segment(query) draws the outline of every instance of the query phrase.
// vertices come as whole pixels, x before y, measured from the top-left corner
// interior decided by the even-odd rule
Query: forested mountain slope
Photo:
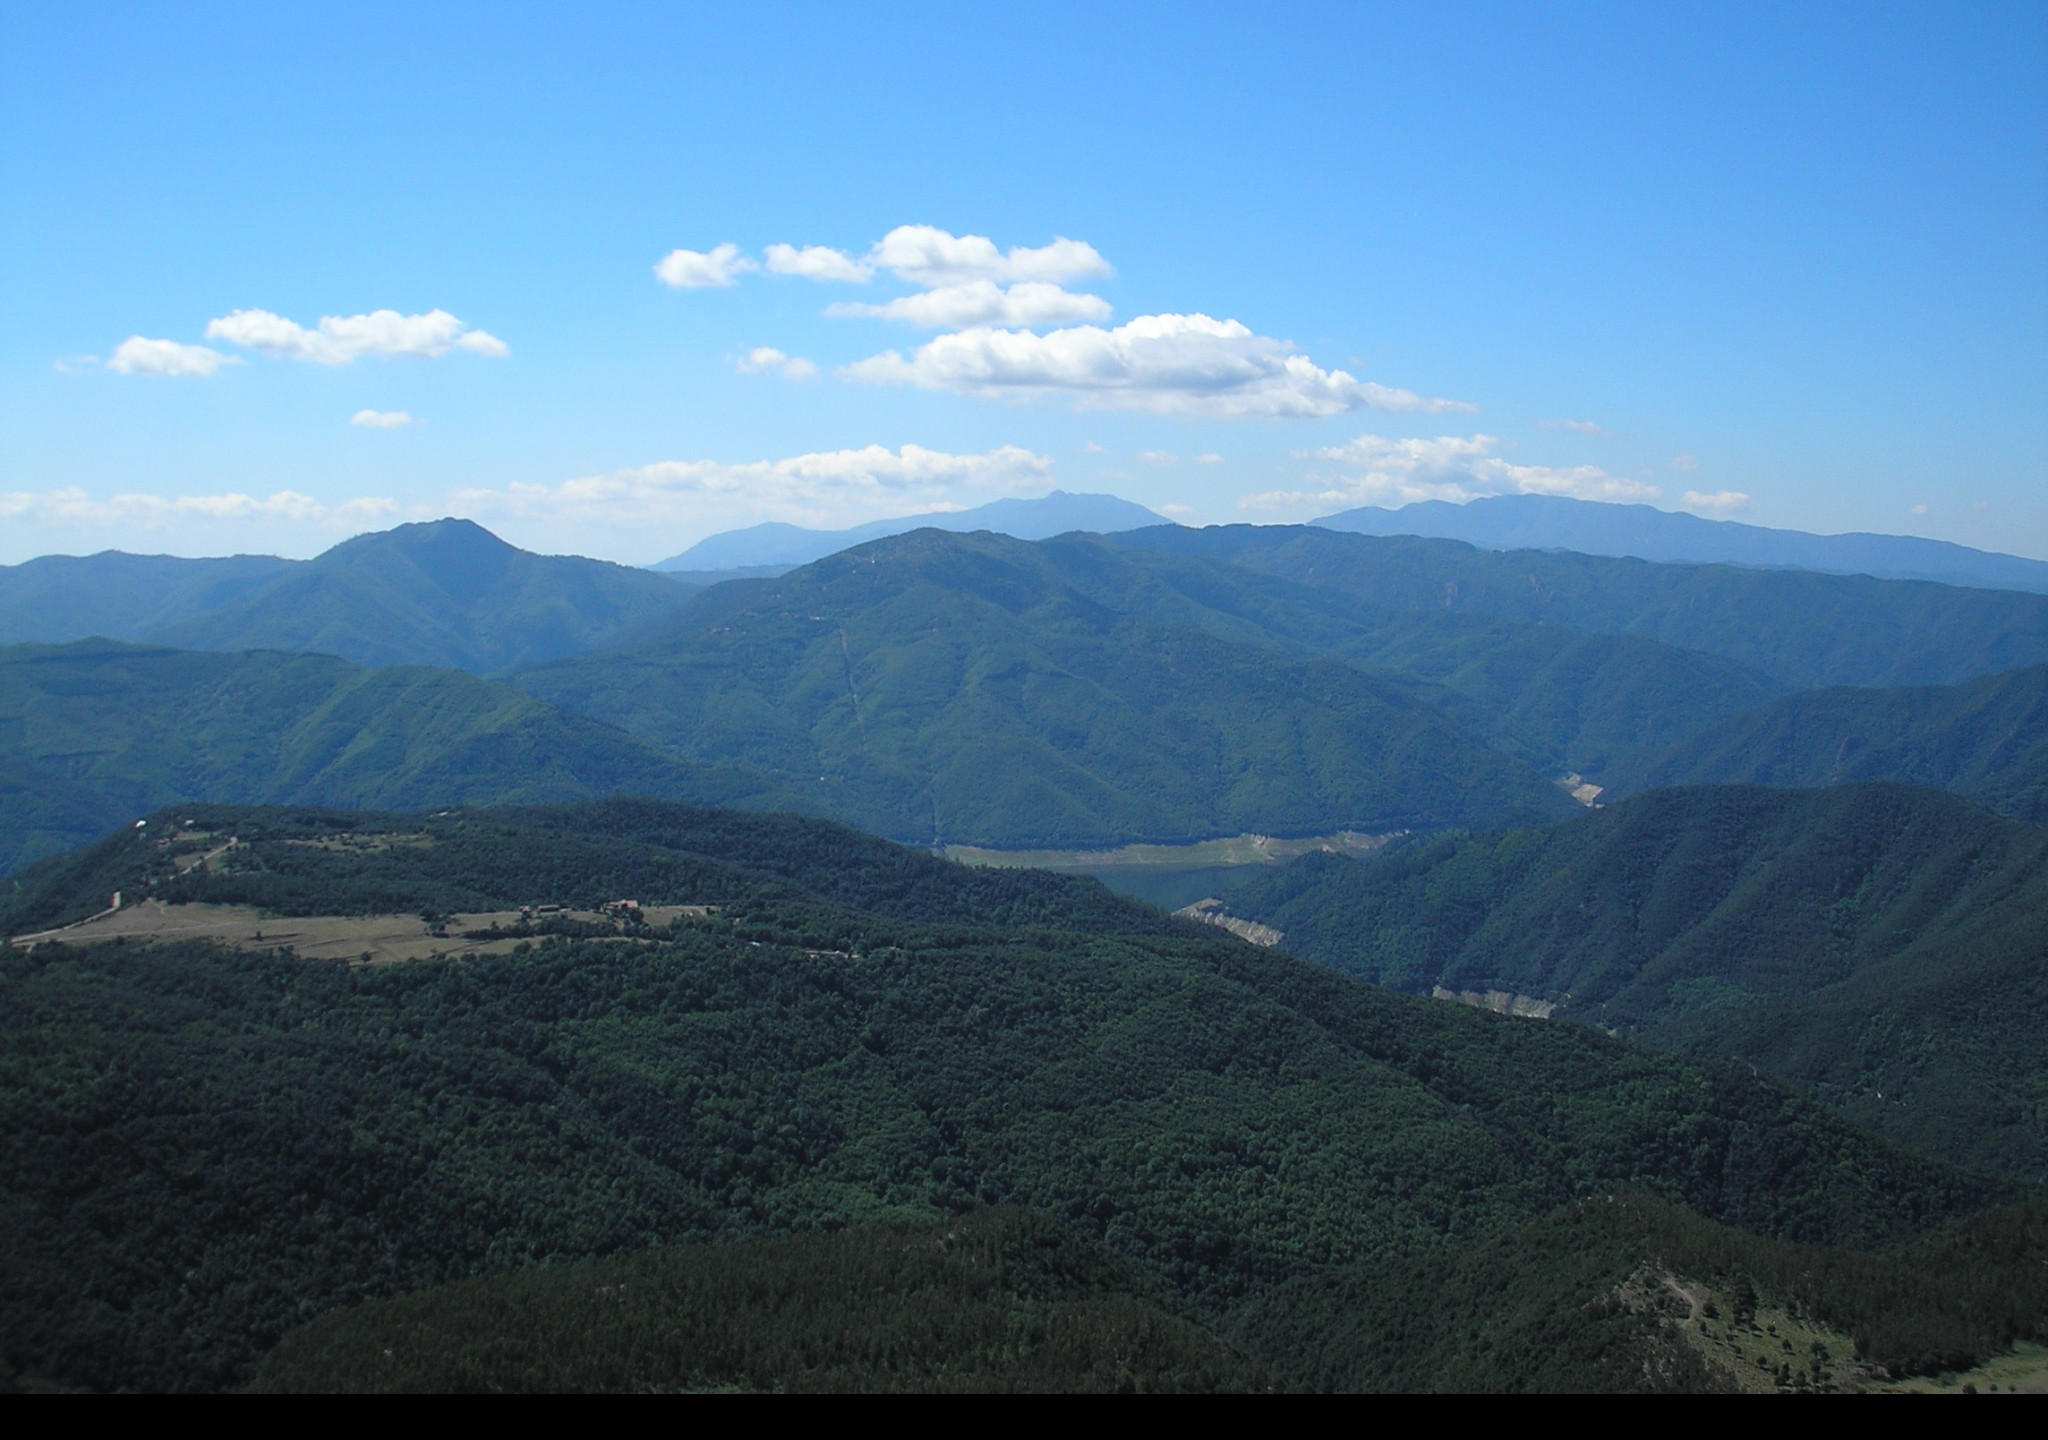
[[[2048,823],[2048,666],[2036,666],[1951,686],[1872,690],[1839,688],[1787,696],[1750,713],[1734,717],[1681,744],[1658,762],[1619,765],[1612,783],[1629,788],[1708,783],[1819,786],[1862,780],[1892,780],[1950,790],[2017,818]]]
[[[816,847],[830,899],[756,897],[646,935],[545,939],[507,955],[358,968],[202,945],[43,945],[0,952],[0,1259],[0,1359],[14,1376],[92,1388],[206,1388],[239,1382],[282,1331],[332,1306],[481,1273],[690,1241],[1028,1205],[1107,1243],[1207,1315],[1299,1273],[1498,1231],[1579,1197],[1637,1184],[1727,1222],[1787,1239],[1867,1246],[1897,1240],[1997,1199],[1999,1189],[1875,1141],[1737,1064],[1691,1065],[1576,1026],[1534,1024],[1403,996],[1155,915],[1143,930],[966,927],[890,918],[907,874],[932,887],[920,906],[1036,910],[1099,886],[908,860],[894,868],[852,841]],[[288,848],[348,890],[364,850],[333,842],[346,816],[162,814],[100,852],[110,864],[141,846],[215,855],[230,877]],[[601,871],[574,882],[601,893],[620,828],[644,836],[668,822],[655,810],[600,806],[554,814],[541,844],[474,847],[500,887],[535,892],[570,880],[517,859],[586,833]],[[757,857],[789,852],[789,822],[735,816],[708,823]],[[391,865],[441,849],[438,832],[374,850]],[[221,836],[260,826],[272,847],[220,850]],[[708,822],[675,812],[677,833],[701,837]],[[460,822],[519,827],[517,815]]]
[[[700,594],[654,644],[579,657],[518,675],[517,684],[554,705],[616,725],[677,758],[756,770],[823,812],[895,838],[1014,847],[1189,839],[1251,831],[1291,834],[1477,823],[1506,813],[1563,814],[1570,805],[1537,771],[1497,753],[1397,686],[1313,654],[1331,638],[1357,631],[1340,602],[1297,606],[1262,578],[1221,567],[1129,564],[1103,545],[1036,546],[1000,537],[920,531],[846,551],[774,581],[735,582]]]
[[[162,627],[231,605],[298,566],[298,562],[270,556],[240,556],[212,559],[133,555],[109,550],[86,557],[44,556],[12,566],[0,566],[0,645],[26,642],[59,643],[94,637],[135,641]]]
[[[1855,533],[1825,535],[1771,528],[1656,509],[1647,505],[1597,502],[1550,495],[1518,494],[1482,497],[1462,504],[1429,500],[1392,509],[1363,507],[1322,518],[1312,523],[1330,529],[1376,535],[1402,535],[1458,540],[1493,550],[1550,549],[1679,563],[1720,563],[1933,581],[1952,585],[2048,592],[2048,562],[1913,536]]]
[[[1200,1328],[1155,1278],[1067,1225],[1009,1206],[949,1218],[723,1245],[682,1247],[486,1276],[329,1313],[290,1333],[258,1368],[257,1393],[639,1393],[723,1387],[755,1391],[1333,1391],[1343,1393],[1852,1393],[1940,1372],[1968,1372],[2020,1341],[2043,1339],[2048,1307],[2048,1210],[2032,1205],[1987,1212],[1888,1256],[1783,1244],[1718,1225],[1639,1191],[1589,1199],[1480,1241],[1315,1272],[1260,1296],[1215,1323],[1241,1350]]]
[[[1908,1376],[1970,1370],[2019,1341],[2048,1339],[2048,1206],[2014,1207],[1971,1218],[1893,1254],[1873,1255],[1778,1243],[1720,1226],[1647,1195],[1626,1193],[1588,1200],[1472,1245],[1330,1269],[1279,1287],[1241,1309],[1230,1332],[1283,1381],[1303,1389],[1379,1393],[1854,1392]]]
[[[1720,719],[1743,713],[1777,695],[1781,688],[1753,670],[1725,659],[1635,636],[1588,633],[1552,623],[1502,620],[1488,615],[1395,608],[1211,558],[1151,551],[1076,535],[1034,546],[1029,557],[1086,597],[1119,612],[1199,627],[1219,638],[1302,654],[1334,657],[1394,682],[1501,749],[1555,776],[1571,770],[1598,777],[1613,766],[1660,755]]]
[[[468,520],[446,519],[353,538],[290,570],[235,604],[156,628],[146,638],[180,648],[213,650],[278,649],[335,654],[364,665],[433,665],[485,674],[592,649],[675,607],[691,591],[648,571],[577,557],[535,555],[509,545]]]
[[[180,806],[170,830],[124,829],[87,848],[43,861],[0,890],[0,935],[39,931],[93,914],[112,890],[155,894],[171,902],[249,905],[280,915],[487,911],[554,903],[590,911],[624,895],[651,904],[830,904],[901,921],[1155,935],[1208,934],[1089,881],[1043,871],[969,868],[823,820],[784,814],[757,814],[654,800],[616,797],[582,804],[451,809],[430,814],[210,805]],[[201,868],[177,863],[179,855],[218,848],[183,836],[233,837],[235,846]],[[403,845],[335,843],[363,837],[407,837]]]
[[[34,859],[83,844],[162,805],[191,800],[403,806],[576,799],[626,791],[683,798],[741,799],[762,790],[758,782],[681,765],[600,724],[551,710],[517,690],[451,671],[406,667],[369,671],[333,657],[265,652],[207,654],[89,641],[60,647],[19,646],[0,651],[0,875]]]
[[[2038,1100],[2048,1080],[2048,833],[1938,792],[1896,785],[1855,785],[1811,792],[1711,786],[1647,793],[1552,829],[1420,840],[1367,862],[1315,855],[1231,893],[1231,912],[1283,929],[1290,951],[1403,990],[1505,991],[1557,1002],[1565,1015],[1691,1054],[1741,1053],[1882,1133],[1960,1162],[2035,1178],[2048,1172],[2048,1120]]]
[[[1072,1228],[1016,1207],[996,1207],[962,1216],[719,1245],[683,1247],[482,1277],[328,1314],[293,1332],[264,1360],[250,1389],[258,1393],[670,1393],[713,1390],[782,1393],[1259,1393],[1278,1388],[1265,1372],[1187,1317],[1157,1278]]]
[[[1107,537],[1106,544],[1223,559],[1389,609],[1454,612],[1560,625],[1582,632],[1635,635],[1733,660],[1783,688],[1947,684],[2048,661],[2048,595],[1960,588],[1923,582],[1711,565],[1683,565],[1545,551],[1487,551],[1454,541],[1344,534],[1316,527],[1163,527]]]

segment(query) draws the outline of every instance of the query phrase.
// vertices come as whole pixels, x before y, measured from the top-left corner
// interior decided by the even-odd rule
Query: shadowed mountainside
[[[333,1312],[291,1333],[263,1362],[250,1389],[259,1393],[645,1393],[717,1389],[785,1393],[1115,1393],[1258,1392],[1274,1388],[1265,1373],[1185,1316],[1158,1280],[1095,1240],[1029,1211],[1002,1206],[955,1218],[629,1255],[586,1265],[535,1267]]]
[[[2035,1179],[2048,1172],[2048,1121],[2039,1104],[2048,1068],[2048,833],[1936,791],[1893,785],[1852,785],[1813,792],[1715,786],[1650,792],[1552,829],[1417,840],[1366,861],[1313,855],[1231,893],[1230,912],[1283,929],[1292,952],[1399,989],[1518,993],[1558,1002],[1564,1015],[1693,1055],[1741,1054],[1879,1133],[1960,1163]]]
[[[2048,1211],[2037,1205],[1987,1212],[1886,1256],[1786,1245],[1715,1224],[1646,1194],[1594,1198],[1469,1246],[1333,1269],[1276,1288],[1238,1311],[1231,1333],[1287,1383],[1305,1389],[1358,1393],[1823,1393],[1885,1388],[1883,1379],[1968,1369],[2048,1330]]]
[[[1923,582],[1711,565],[1683,565],[1547,551],[1488,551],[1454,541],[1344,534],[1317,527],[1216,527],[1198,530],[1165,526],[1107,538],[1108,545],[1222,559],[1387,609],[1449,612],[1563,626],[1580,632],[1638,636],[1735,661],[1781,688],[1947,684],[2048,661],[2048,595],[1968,589]]]
[[[1871,1139],[1739,1064],[1691,1064],[1575,1026],[1534,1024],[1389,992],[1110,898],[1092,882],[877,857],[877,841],[778,817],[705,816],[640,802],[555,811],[527,843],[520,813],[393,818],[289,811],[168,813],[110,840],[77,876],[82,904],[109,867],[138,859],[166,894],[178,883],[266,882],[288,858],[302,884],[358,894],[367,857],[393,867],[449,849],[500,890],[612,892],[622,855],[671,866],[677,892],[639,894],[647,904],[698,900],[695,872],[735,885],[718,913],[589,938],[537,928],[526,949],[453,961],[354,967],[197,943],[44,944],[0,953],[0,1264],[0,1358],[15,1376],[90,1388],[201,1389],[241,1383],[284,1331],[335,1306],[481,1274],[681,1243],[919,1219],[1014,1203],[1054,1216],[1153,1274],[1196,1313],[1212,1315],[1293,1275],[1499,1231],[1580,1197],[1640,1185],[1716,1219],[1787,1239],[1865,1247],[1900,1240],[2000,1199],[2002,1189]],[[664,826],[682,843],[805,858],[797,881],[663,845]],[[890,917],[988,909],[994,900],[1016,918],[1002,926]],[[1051,928],[1109,906],[1136,927]]]
[[[1311,640],[1273,634],[1269,622],[1317,636],[1356,628],[1324,604],[1298,613],[1251,576],[1194,566],[1229,594],[1195,595],[1098,544],[1041,547],[996,536],[917,531],[834,556],[774,581],[734,582],[700,594],[654,644],[581,657],[520,674],[515,683],[551,704],[613,724],[675,757],[757,771],[824,812],[893,838],[1014,847],[1195,839],[1247,831],[1288,834],[1481,822],[1502,814],[1561,815],[1570,803],[1537,772],[1490,749],[1395,685],[1314,655]]]
[[[1659,761],[1619,765],[1614,783],[1627,788],[1713,783],[1818,786],[1868,780],[1892,780],[1948,790],[2020,819],[2048,823],[2048,666],[2038,666],[1949,686],[1877,690],[1838,688],[1789,696],[1724,722],[1680,745]]]
[[[366,670],[334,657],[264,652],[209,654],[88,641],[62,647],[20,646],[0,650],[0,873],[91,840],[163,805],[200,800],[390,806],[561,801],[627,791],[680,798],[737,800],[764,793],[759,781],[678,763],[601,724],[556,712],[519,691],[453,671],[408,667]]]
[[[0,645],[28,642],[56,644],[95,637],[137,642],[158,628],[231,606],[298,567],[302,563],[269,556],[240,556],[212,559],[133,555],[109,550],[90,556],[44,556],[13,566],[0,566]]]

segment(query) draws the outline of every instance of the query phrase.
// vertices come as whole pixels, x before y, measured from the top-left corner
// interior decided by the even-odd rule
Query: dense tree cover
[[[1790,696],[1725,721],[1652,762],[1623,763],[1614,783],[1632,788],[1709,783],[1821,786],[1864,780],[1891,780],[1949,790],[2021,819],[2048,824],[2048,666],[2033,667],[1951,686],[1880,689],[1835,688]]]
[[[365,665],[430,665],[484,674],[602,646],[674,608],[693,589],[644,570],[576,557],[536,555],[506,544],[470,521],[450,519],[356,537],[307,562],[255,556],[197,560],[107,552],[89,557],[46,557],[0,570],[0,643],[60,643],[94,637],[216,651],[266,648],[335,654]]]
[[[246,904],[284,915],[477,912],[548,903],[590,910],[624,897],[646,904],[733,905],[756,901],[854,910],[907,921],[1081,930],[1092,933],[1205,935],[1210,932],[1114,894],[1093,880],[1027,869],[975,869],[824,821],[783,814],[760,815],[667,802],[618,798],[576,805],[459,810],[413,815],[290,807],[182,806],[80,851],[45,862],[0,888],[0,934],[27,934],[96,913],[115,890],[182,903]]]
[[[569,800],[626,791],[697,800],[772,799],[758,780],[676,762],[601,724],[554,711],[517,690],[452,671],[400,667],[370,672],[335,657],[264,652],[216,655],[86,641],[64,646],[19,646],[0,650],[0,876],[36,858],[79,846],[164,805],[188,800],[396,807]]]
[[[298,562],[265,555],[196,559],[106,551],[87,557],[47,555],[12,566],[0,566],[0,644],[36,643],[57,644],[95,637],[137,642],[158,628],[241,601],[258,588],[297,567]]]
[[[697,598],[661,644],[582,657],[518,676],[520,686],[562,708],[605,720],[678,757],[758,771],[827,813],[899,839],[1021,847],[1182,840],[1249,831],[1286,834],[1462,823],[1512,812],[1549,816],[1569,807],[1542,775],[1499,754],[1395,686],[1293,647],[1244,640],[1267,632],[1232,611],[1252,601],[1292,614],[1251,577],[1233,593],[1192,598],[1102,547],[1040,547],[999,537],[919,531],[832,557],[778,580],[721,585]],[[1053,562],[1066,552],[1108,574],[1070,575]]]
[[[2048,1337],[2048,1210],[2039,1204],[1985,1212],[1888,1254],[1791,1245],[1728,1228],[1638,1190],[1584,1200],[1491,1237],[1314,1271],[1255,1296],[1214,1322],[1242,1347],[1233,1353],[1183,1315],[1155,1278],[1065,1225],[1007,1206],[950,1219],[624,1255],[606,1261],[490,1275],[331,1312],[290,1333],[258,1368],[255,1391],[566,1392],[732,1388],[762,1390],[1188,1390],[1292,1388],[1383,1393],[1726,1391],[1746,1381],[1791,1390],[1850,1388],[1876,1378],[1970,1369],[2021,1341]],[[1847,1338],[1851,1353],[1821,1355],[1778,1334],[1762,1311]],[[1711,1342],[1731,1330],[1753,1337],[1739,1362]],[[1783,1355],[1765,1376],[1730,1374],[1779,1349]]]
[[[1367,862],[1315,855],[1231,893],[1231,911],[1283,929],[1292,952],[1403,990],[1505,990],[1560,1001],[1565,1014],[1691,1054],[1740,1053],[1885,1134],[1962,1163],[2035,1178],[2048,1168],[2048,832],[1937,792],[1888,784],[1811,791],[1706,786],[1646,793],[1553,829],[1418,839]]]
[[[1112,545],[1095,536],[1075,536],[1010,551],[1110,610],[1203,629],[1220,639],[1291,653],[1335,657],[1402,687],[1494,745],[1554,776],[1571,770],[1594,776],[1625,760],[1658,755],[1717,721],[1761,705],[1782,689],[1741,664],[1632,635],[1597,634],[1551,622],[1530,623],[1459,611],[1403,608],[1365,601],[1341,589],[1316,586],[1212,558]],[[873,551],[874,563],[890,564],[893,555]]]
[[[81,842],[115,815],[180,797],[376,804],[555,798],[621,789],[823,813],[917,843],[1074,847],[1227,835],[1492,825],[1561,814],[1551,781],[1569,772],[1627,789],[1716,723],[1733,726],[1787,690],[1820,684],[1952,681],[2048,657],[2048,598],[1844,576],[1669,565],[1277,527],[1067,537],[1042,543],[924,530],[864,545],[780,578],[687,592],[650,574],[518,551],[466,522],[446,521],[362,537],[277,575],[156,576],[173,623],[151,633],[204,650],[264,644],[373,661],[426,659],[485,672],[573,655],[519,676],[528,693],[631,734],[667,758],[668,768],[605,731],[512,741],[501,732],[569,725],[539,710],[518,715],[459,687],[409,670],[345,687],[369,695],[405,690],[423,733],[393,736],[390,717],[288,703],[260,682],[236,688],[185,662],[149,661],[148,703],[109,692],[83,717],[92,689],[33,696],[43,741],[15,744],[0,710],[10,780],[0,808],[0,864]],[[1980,747],[1941,761],[1987,797],[2040,788],[2001,759],[1988,729]],[[391,785],[344,782],[350,769],[399,774]],[[1701,754],[1752,757],[1739,737]]]
[[[14,717],[0,710],[0,741],[15,764],[0,813],[0,859],[20,860],[86,839],[109,821],[179,797],[384,805],[557,798],[620,789],[824,813],[915,842],[1070,847],[1258,833],[1482,826],[1560,816],[1567,803],[1549,782],[1570,771],[1612,785],[1807,678],[1764,675],[1762,651],[1733,660],[1601,626],[1676,632],[1712,649],[1711,616],[1746,635],[1766,599],[1789,615],[1800,596],[1718,595],[1722,569],[1660,566],[1633,587],[1656,623],[1577,605],[1599,577],[1579,574],[1548,604],[1555,575],[1437,579],[1429,555],[1404,566],[1318,548],[1397,543],[1321,532],[1260,531],[1262,549],[1221,537],[1222,554],[1168,553],[1196,542],[1079,536],[1039,544],[926,530],[862,546],[773,581],[736,582],[633,617],[581,599],[583,579],[453,521],[355,540],[274,584],[317,588],[354,581],[399,598],[430,582],[436,601],[539,636],[534,607],[586,619],[524,655],[618,645],[520,675],[529,694],[638,737],[640,750],[607,728],[579,731],[561,716],[418,671],[311,678],[308,660],[247,656],[245,684],[174,656],[13,652]],[[1894,585],[1873,595],[1821,596],[1822,631],[1879,612],[1888,644],[1967,665],[1989,643],[1966,627],[2010,620],[2013,644],[2026,645],[2026,618],[1981,614],[1940,587]],[[362,621],[405,654],[440,654],[395,620]],[[282,625],[301,610],[264,590],[249,612]],[[307,612],[355,625],[362,607],[328,596]],[[250,632],[233,638],[326,647],[331,637]],[[137,674],[107,687],[81,677],[126,666]],[[1755,582],[1851,580],[1727,571]],[[1869,659],[1868,649],[1817,664],[1834,671]],[[1531,564],[1571,566],[1589,557],[1536,556]],[[8,741],[14,719],[39,738]]]
[[[768,1231],[811,1231],[1014,1203],[1054,1215],[1141,1265],[1206,1314],[1307,1269],[1494,1231],[1583,1195],[1639,1184],[1730,1223],[1791,1239],[1867,1246],[1898,1239],[1998,1198],[1997,1188],[1869,1139],[1741,1065],[1689,1065],[1575,1026],[1539,1025],[1393,994],[1225,937],[940,926],[822,905],[750,901],[651,942],[551,940],[503,957],[361,969],[198,945],[43,945],[0,955],[0,1244],[5,1246],[0,1348],[17,1377],[87,1388],[205,1388],[237,1383],[283,1331],[339,1304],[528,1264]],[[440,836],[382,853],[431,857]],[[347,870],[347,852],[299,846]]]
[[[1012,1206],[952,1218],[631,1254],[593,1263],[527,1268],[332,1312],[292,1332],[264,1359],[250,1388],[261,1393],[638,1393],[725,1389],[797,1393],[922,1392],[1256,1392],[1273,1388],[1262,1371],[1183,1314],[1156,1278],[1070,1227]]]
[[[1638,1193],[1594,1198],[1476,1243],[1307,1275],[1254,1299],[1234,1317],[1238,1342],[1287,1381],[1305,1388],[1379,1392],[1706,1391],[1733,1388],[1700,1336],[1705,1327],[1674,1282],[1709,1287],[1708,1310],[1726,1312],[1773,1304],[1850,1336],[1862,1365],[1896,1375],[1968,1369],[2022,1340],[2048,1339],[2048,1206],[2020,1206],[1979,1215],[1896,1252],[1879,1255],[1784,1244],[1731,1229],[1651,1196]],[[1786,1342],[1777,1381],[1782,1388],[1829,1388],[1832,1368]],[[1741,1325],[1748,1317],[1721,1312],[1709,1318]]]
[[[1106,537],[1101,544],[1225,560],[1388,609],[1461,612],[1526,623],[1547,622],[1590,633],[1635,635],[1735,661],[1787,690],[1839,685],[1941,685],[2048,661],[2048,596],[1947,586],[1934,583],[1720,565],[1680,565],[1552,551],[1491,551],[1448,540],[1345,534],[1317,527],[1233,526],[1198,529],[1163,527]]]
[[[487,674],[591,649],[611,642],[673,609],[692,591],[650,571],[578,557],[537,555],[511,546],[468,520],[444,519],[356,537],[288,570],[242,599],[151,629],[140,638],[183,648],[221,651],[261,648],[328,653],[368,666],[427,665]]]
[[[1772,699],[1779,689],[1753,671],[1727,660],[1635,636],[1586,634],[1553,624],[1526,624],[1464,614],[1407,613],[1377,625],[1333,653],[1397,683],[1499,749],[1557,777],[1571,772],[1611,787],[1617,774],[1682,748],[1718,721],[1730,722]]]

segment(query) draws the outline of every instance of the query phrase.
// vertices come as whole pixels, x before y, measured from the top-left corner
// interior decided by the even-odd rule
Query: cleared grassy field
[[[1308,853],[1325,852],[1358,856],[1376,852],[1401,833],[1371,835],[1347,831],[1323,836],[1285,839],[1247,833],[1183,845],[1136,844],[1109,850],[1042,850],[1008,851],[969,846],[944,846],[944,857],[968,865],[998,868],[1033,868],[1097,879],[1114,891],[1172,911],[1227,891],[1261,873],[1262,868],[1280,865]]]
[[[433,926],[415,915],[300,917],[267,916],[252,907],[196,904],[172,905],[146,899],[61,929],[14,937],[7,943],[19,947],[55,940],[70,944],[140,941],[210,940],[244,949],[290,949],[305,958],[357,963],[386,964],[432,958],[508,953],[520,943],[531,943],[533,936],[467,937],[464,932],[515,929],[532,918],[517,910],[455,915]],[[659,930],[681,917],[707,915],[707,906],[653,906],[640,912],[648,926]],[[545,917],[595,924],[608,923],[611,917],[595,912],[562,910]]]

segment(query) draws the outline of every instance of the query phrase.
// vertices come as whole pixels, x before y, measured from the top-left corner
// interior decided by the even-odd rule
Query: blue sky
[[[57,550],[314,553],[349,533],[423,515],[469,513],[521,545],[647,563],[714,531],[769,518],[830,525],[1047,489],[1114,491],[1194,522],[1295,520],[1357,504],[1528,489],[1626,499],[1797,528],[1917,533],[2048,558],[2048,6],[1943,6],[521,7],[1,6],[0,563]]]

